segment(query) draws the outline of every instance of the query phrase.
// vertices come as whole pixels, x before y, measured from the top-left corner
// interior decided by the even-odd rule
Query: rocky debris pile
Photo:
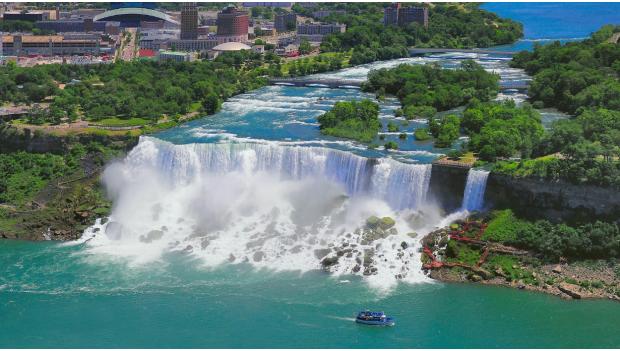
[[[315,250],[315,256],[319,259],[324,270],[334,273],[359,274],[366,276],[377,275],[381,265],[386,265],[390,268],[395,268],[399,265],[405,267],[413,255],[413,241],[396,239],[399,233],[395,227],[396,223],[394,219],[390,217],[381,218],[374,216],[367,218],[365,225],[351,233],[344,235],[339,242],[331,244],[327,248]],[[407,268],[402,268],[394,277],[401,280],[407,273]],[[417,233],[408,233],[407,238],[416,238]],[[391,238],[396,240],[385,241]],[[395,253],[394,258],[391,253]],[[386,253],[387,249],[390,254]]]

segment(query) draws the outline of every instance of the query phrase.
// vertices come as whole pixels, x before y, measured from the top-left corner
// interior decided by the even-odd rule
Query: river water
[[[81,241],[60,244],[0,241],[0,346],[19,347],[620,347],[620,338],[614,327],[620,323],[620,304],[606,301],[566,301],[547,295],[502,288],[432,282],[421,274],[417,241],[407,234],[413,231],[421,234],[463,213],[445,214],[436,207],[428,190],[430,173],[429,162],[447,150],[433,148],[432,143],[414,141],[411,134],[426,122],[397,119],[392,115],[399,102],[390,99],[380,103],[382,124],[392,121],[401,126],[398,135],[384,131],[378,145],[390,139],[399,143],[400,151],[372,150],[354,142],[320,135],[315,118],[338,101],[371,96],[357,90],[280,87],[267,87],[229,99],[218,114],[143,139],[124,161],[110,165],[103,176],[115,204],[111,218],[90,228]],[[605,5],[562,5],[556,18],[549,18],[548,8],[534,3],[525,18],[514,4],[488,4],[494,11],[525,21],[527,40],[514,44],[519,48],[545,36],[537,16],[544,16],[546,22],[560,21],[570,30],[564,38],[553,33],[552,37],[569,39],[588,35],[573,25],[597,8],[604,21],[611,19]],[[459,53],[388,61],[351,68],[323,76],[363,80],[370,69],[397,65],[436,62],[450,69],[463,59],[473,58],[489,70],[499,73],[503,80],[528,80],[522,71],[507,68],[507,58]],[[395,217],[397,233],[366,246],[356,230],[371,215]],[[385,329],[368,328],[353,324],[354,313],[363,308],[382,309],[397,318],[397,327]],[[471,209],[483,206],[480,194],[486,174],[471,174],[462,206]],[[317,252],[334,250],[338,247],[356,247],[327,272],[321,271]],[[355,269],[361,257],[372,248],[376,274],[364,275]],[[544,123],[567,116],[545,110]],[[507,91],[499,97],[523,101],[524,95]],[[406,139],[397,138],[400,132],[406,133]],[[535,25],[535,35],[526,30]]]

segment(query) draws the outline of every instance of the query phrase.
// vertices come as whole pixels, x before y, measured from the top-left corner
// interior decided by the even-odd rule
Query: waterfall
[[[128,155],[126,163],[132,170],[147,167],[155,169],[172,185],[191,183],[194,178],[210,174],[224,174],[232,172],[239,172],[250,174],[265,172],[275,173],[281,180],[299,180],[311,177],[321,176],[342,185],[349,196],[366,194],[386,201],[395,210],[416,209],[425,203],[430,181],[431,166],[407,164],[389,159],[374,160],[337,150],[319,147],[283,146],[276,143],[235,143],[175,145],[152,137],[142,137],[139,144]]]
[[[390,159],[371,159],[328,148],[284,145],[278,142],[215,143],[177,145],[151,137],[142,137],[138,145],[121,161],[109,165],[104,172],[103,180],[114,205],[110,217],[86,230],[82,241],[88,241],[89,253],[121,256],[139,264],[164,259],[167,253],[178,252],[194,256],[208,266],[230,263],[244,263],[277,270],[309,270],[321,268],[322,259],[329,254],[339,256],[339,263],[330,268],[334,274],[352,274],[363,275],[366,268],[360,264],[374,254],[372,280],[379,285],[393,285],[398,278],[413,282],[426,279],[420,269],[419,242],[407,234],[414,231],[431,230],[436,223],[427,223],[435,218],[426,200],[430,179],[431,165],[406,164]],[[366,242],[366,220],[371,216],[391,216],[396,222],[389,235]],[[416,210],[423,210],[425,216],[417,216]]]
[[[473,211],[482,209],[484,204],[484,197],[489,171],[470,169],[468,175],[463,197],[462,208],[469,211]]]

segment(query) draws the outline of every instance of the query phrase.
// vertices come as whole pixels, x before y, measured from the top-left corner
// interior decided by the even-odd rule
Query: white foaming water
[[[468,175],[462,203],[462,209],[469,211],[479,210],[483,208],[486,185],[489,173],[488,171],[481,170],[469,169]]]
[[[369,159],[345,152],[319,147],[284,146],[278,144],[232,143],[175,145],[152,137],[143,137],[124,161],[109,165],[104,174],[104,181],[115,205],[107,223],[99,221],[85,232],[81,242],[87,242],[87,252],[104,254],[127,259],[133,264],[142,264],[161,259],[168,252],[182,252],[195,257],[209,267],[225,263],[244,263],[276,270],[306,270],[319,269],[326,250],[335,253],[338,247],[356,247],[351,256],[344,257],[331,271],[335,274],[362,274],[355,259],[371,249],[375,256],[376,272],[367,280],[375,286],[392,287],[399,279],[409,282],[426,280],[420,269],[419,242],[406,234],[415,230],[420,233],[432,230],[442,220],[439,211],[426,203],[431,166],[407,164],[388,159]],[[395,217],[397,233],[362,245],[362,235],[358,228],[363,227],[367,218],[374,215]]]

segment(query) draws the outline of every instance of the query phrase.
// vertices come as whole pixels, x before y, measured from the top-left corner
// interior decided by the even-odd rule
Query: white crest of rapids
[[[321,267],[319,251],[342,245],[355,245],[363,253],[359,231],[355,232],[371,215],[395,217],[398,234],[374,241],[371,246],[377,258],[377,271],[369,280],[383,286],[394,284],[396,275],[406,281],[417,281],[425,279],[420,269],[419,243],[405,234],[414,231],[429,230],[441,220],[437,211],[425,205],[432,166],[407,164],[388,159],[375,160],[336,150],[318,147],[284,146],[272,143],[231,143],[175,145],[152,137],[142,137],[139,143],[123,161],[108,166],[104,174],[104,182],[114,203],[113,213],[104,225],[99,221],[85,232],[82,240],[87,242],[88,251],[124,257],[135,263],[144,263],[159,259],[170,251],[182,251],[199,258],[208,266],[230,263],[248,263],[258,267],[306,271]],[[342,262],[332,272],[344,274],[363,274],[354,270],[355,259]],[[409,243],[405,249],[400,246],[403,240]],[[422,209],[426,216],[418,215]]]

